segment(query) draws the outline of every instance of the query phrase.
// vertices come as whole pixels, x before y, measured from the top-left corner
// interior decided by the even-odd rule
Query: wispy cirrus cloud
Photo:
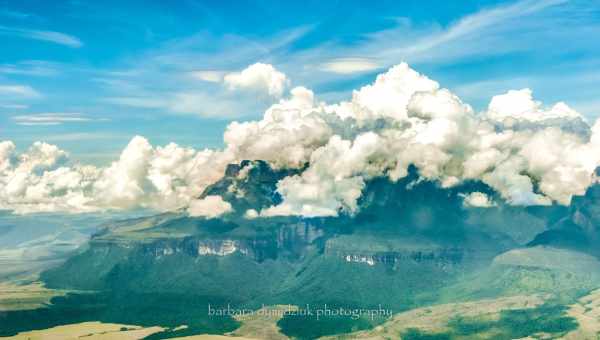
[[[560,64],[564,55],[597,56],[597,49],[588,43],[600,33],[600,27],[594,21],[593,9],[583,10],[580,2],[560,0],[523,0],[506,2],[495,6],[485,6],[445,23],[396,18],[383,30],[363,35],[351,44],[330,40],[299,48],[297,42],[314,27],[303,26],[266,37],[226,35],[214,36],[208,32],[198,32],[186,37],[166,41],[150,49],[128,56],[106,69],[85,70],[85,76],[94,81],[94,104],[111,106],[106,110],[116,109],[146,111],[150,114],[188,114],[212,118],[228,119],[257,115],[273,101],[259,101],[256,96],[226,93],[223,86],[225,76],[258,62],[272,65],[297,83],[319,91],[321,100],[330,101],[348,99],[354,84],[365,82],[369,75],[405,60],[415,67],[435,74],[436,70],[444,70],[442,78],[447,87],[462,86],[461,92],[478,108],[499,88],[505,90],[505,86],[486,86],[490,91],[471,91],[466,85],[498,80],[499,74],[483,71],[470,74],[461,70],[489,59],[482,67],[492,69],[500,58],[516,56],[523,59],[515,61],[515,66],[532,65],[526,71],[528,77],[546,77],[543,83],[520,82],[515,87],[532,87],[544,97],[549,93],[548,88],[559,78],[564,78],[564,72],[556,72],[548,68],[534,68],[545,63]],[[44,73],[43,69],[21,65],[5,65],[4,72],[9,74]],[[524,78],[523,70],[513,66],[500,74],[502,78]],[[573,91],[560,97],[570,102],[582,96],[580,86],[578,91]],[[582,77],[569,79],[568,89],[581,84]],[[526,58],[547,58],[543,63],[534,63]],[[559,49],[554,47],[568,44],[569,48]],[[73,71],[60,69],[61,75]],[[585,74],[585,69],[577,74]]]
[[[57,142],[74,142],[83,141],[98,140],[96,141],[105,140],[109,140],[119,138],[127,139],[129,136],[116,133],[96,132],[75,132],[73,133],[64,133],[51,135],[47,135],[44,139],[48,142],[56,143]]]
[[[36,16],[32,14],[19,11],[18,11],[3,9],[4,10],[0,10],[0,16],[19,19],[26,19],[31,18]]]
[[[120,106],[140,108],[147,109],[159,109],[168,107],[168,101],[164,99],[155,98],[140,96],[133,96],[129,97],[113,97],[103,98],[102,101],[108,103]]]
[[[54,76],[59,74],[59,66],[56,64],[51,62],[39,60],[27,60],[16,63],[4,64],[0,64],[0,74],[11,75],[39,76]]]
[[[459,41],[463,42],[464,50],[465,54],[474,53],[483,53],[482,46],[492,54],[498,52],[507,46],[506,44],[481,46],[476,49],[471,49],[476,45],[464,44],[468,40],[479,41],[496,37],[508,38],[510,34],[506,31],[522,29],[529,22],[535,22],[534,18],[527,21],[527,17],[559,5],[565,4],[569,0],[524,0],[507,5],[490,8],[464,17],[444,29],[439,30],[434,29],[422,35],[415,41],[405,46],[385,50],[384,55],[392,55],[396,53],[406,56],[412,56],[418,58],[426,58],[425,54],[430,53],[442,55],[448,52],[439,47]],[[509,28],[502,25],[511,22],[517,24]],[[525,23],[514,22],[525,19]],[[473,36],[485,33],[482,37]],[[391,31],[386,33],[395,33]]]
[[[312,88],[325,88],[330,91],[320,93],[322,99],[329,100],[338,100],[349,97],[353,81],[364,81],[362,77],[380,68],[385,68],[404,60],[418,69],[434,72],[439,71],[448,86],[484,81],[492,81],[499,77],[506,78],[544,78],[545,82],[536,85],[536,92],[555,98],[554,84],[562,84],[561,98],[570,101],[580,99],[585,74],[597,70],[597,65],[585,66],[590,59],[596,60],[600,49],[588,41],[593,41],[600,33],[600,8],[587,5],[585,1],[547,0],[521,0],[485,7],[444,24],[436,22],[421,22],[406,18],[395,18],[391,26],[386,29],[364,35],[356,43],[346,44],[326,42],[311,48],[294,51],[272,61],[275,66],[282,69],[296,82],[305,84]],[[469,99],[476,104],[483,103],[489,98],[488,93],[474,93]],[[565,74],[574,72],[571,64],[575,59],[579,67],[576,77],[570,79],[568,84],[563,81]],[[506,67],[503,60],[511,60],[511,67]],[[365,64],[362,60],[367,60],[374,65]],[[594,86],[584,88],[588,89],[597,88],[598,83]],[[366,71],[371,65],[374,70]]]
[[[222,119],[230,119],[238,116],[241,111],[239,102],[252,103],[247,97],[249,95],[239,94],[229,96],[214,92],[208,93],[202,91],[188,92],[184,92],[163,93],[160,98],[153,98],[149,96],[117,97],[110,97],[104,98],[100,101],[118,106],[142,109],[147,109],[158,110],[174,114],[194,114],[205,118]],[[252,109],[257,110],[256,103]],[[263,102],[255,98],[255,102]]]
[[[0,108],[9,109],[20,110],[29,108],[27,107],[29,106],[22,104],[0,104]]]
[[[260,75],[244,73],[245,76],[258,75],[258,79],[240,78],[241,72],[258,61],[266,65],[272,60],[283,58],[290,45],[305,34],[309,28],[300,27],[261,41],[234,35],[216,37],[203,33],[199,33],[185,39],[172,41],[133,59],[127,61],[117,70],[107,70],[93,79],[102,85],[107,94],[99,101],[113,105],[160,111],[173,114],[189,114],[216,119],[227,119],[258,114],[275,101],[282,92],[286,82],[284,70],[270,72],[264,80],[262,71]],[[229,88],[233,90],[256,88],[257,80],[264,93],[275,95],[257,95],[257,91],[225,91]]]
[[[79,123],[84,122],[99,121],[99,119],[94,119],[85,115],[81,113],[63,113],[56,112],[52,113],[44,113],[21,115],[14,116],[13,119],[18,125],[32,126],[43,125],[60,125],[66,123]]]
[[[4,26],[0,26],[0,34],[14,36],[29,39],[49,42],[74,48],[79,48],[83,46],[83,42],[78,38],[74,36],[64,33],[55,31],[43,30],[38,30]]]
[[[366,58],[338,58],[321,64],[320,69],[324,71],[329,72],[341,74],[346,74],[361,73],[366,72],[373,71],[381,67],[378,63]]]
[[[9,97],[28,98],[34,98],[41,97],[41,95],[38,91],[31,87],[27,85],[0,85],[0,97],[4,97],[11,96]]]
[[[360,42],[347,46],[328,43],[300,52],[286,59],[286,63],[306,65],[306,77],[315,78],[314,70],[337,73],[343,76],[371,66],[374,71],[376,65],[383,69],[401,61],[406,61],[412,64],[445,65],[477,58],[504,55],[515,52],[532,53],[542,48],[548,48],[556,42],[568,36],[581,32],[591,36],[596,34],[597,29],[590,29],[589,15],[580,10],[579,6],[564,0],[523,0],[492,7],[488,7],[462,17],[444,26],[437,23],[418,23],[406,18],[397,18],[394,25],[390,28],[363,36]],[[568,21],[574,17],[573,13],[580,13],[577,20]],[[583,40],[576,45],[586,44]],[[371,65],[364,64],[367,59]],[[354,56],[349,60],[345,60],[349,56]]]
[[[226,73],[222,71],[210,70],[204,70],[200,71],[196,71],[190,72],[190,76],[195,79],[201,80],[206,82],[217,83],[221,82],[222,81],[225,74]]]
[[[398,17],[389,28],[362,36],[357,42],[350,44],[327,41],[305,49],[293,48],[294,44],[313,28],[311,26],[289,31],[268,39],[230,36],[218,39],[205,34],[200,34],[170,42],[131,61],[132,67],[125,76],[118,74],[105,74],[117,85],[126,80],[129,87],[117,86],[113,89],[117,94],[106,100],[114,104],[156,109],[165,107],[165,112],[181,111],[184,105],[170,105],[163,100],[159,104],[154,98],[164,97],[166,92],[191,93],[200,98],[203,111],[218,111],[208,107],[228,98],[222,98],[220,84],[228,73],[259,61],[271,64],[297,82],[312,88],[328,88],[328,92],[322,93],[322,98],[329,101],[333,95],[337,101],[341,94],[349,95],[350,88],[345,92],[340,84],[404,61],[420,67],[443,67],[474,60],[518,53],[541,55],[537,52],[542,50],[557,54],[567,53],[553,48],[555,42],[580,33],[589,39],[569,40],[572,51],[588,51],[594,48],[585,42],[600,32],[592,23],[591,14],[581,10],[580,5],[564,0],[522,0],[483,8],[443,25],[435,22],[416,22]],[[242,103],[242,98],[237,98],[239,112],[230,114],[240,116],[258,111],[247,107],[253,103]],[[140,88],[132,88],[131,83],[137,83]],[[573,13],[577,13],[578,20],[573,21]],[[513,70],[513,77],[519,71]]]

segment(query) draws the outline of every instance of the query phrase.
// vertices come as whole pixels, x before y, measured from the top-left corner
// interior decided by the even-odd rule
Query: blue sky
[[[314,90],[320,100],[333,101],[350,98],[352,90],[370,82],[387,67],[404,61],[452,90],[479,110],[485,108],[491,96],[512,89],[531,87],[536,98],[548,104],[562,100],[594,120],[600,112],[600,2],[552,0],[524,1],[210,1],[25,1],[0,1],[0,140],[13,140],[21,150],[38,140],[53,143],[70,152],[75,160],[103,164],[114,158],[135,134],[143,135],[155,144],[176,143],[197,148],[221,146],[223,129],[230,121],[255,119],[276,99],[229,93],[227,89],[203,76],[238,71],[255,62],[269,63],[287,75],[293,86],[302,85]]]

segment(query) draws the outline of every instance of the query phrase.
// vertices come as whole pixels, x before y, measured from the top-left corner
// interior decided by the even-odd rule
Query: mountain
[[[48,288],[96,292],[94,296],[77,294],[57,299],[47,311],[28,316],[29,320],[48,320],[62,311],[82,304],[76,321],[95,320],[142,325],[191,326],[184,331],[158,336],[167,337],[207,332],[223,333],[236,328],[235,320],[225,317],[218,320],[200,316],[210,303],[215,306],[234,305],[243,308],[257,309],[264,305],[288,304],[353,308],[389,308],[395,313],[426,305],[523,294],[555,294],[558,298],[571,299],[600,285],[598,234],[600,187],[592,187],[584,196],[576,198],[570,206],[516,207],[500,203],[487,209],[464,206],[462,193],[478,191],[499,199],[492,189],[479,182],[469,182],[453,188],[441,188],[439,184],[421,179],[415,168],[411,168],[408,176],[396,182],[377,177],[366,184],[357,214],[323,218],[278,217],[245,219],[244,212],[249,209],[259,210],[281,202],[276,185],[279,180],[302,170],[278,170],[261,161],[245,161],[228,167],[224,178],[207,188],[199,198],[217,194],[232,205],[234,211],[219,218],[190,217],[184,210],[106,224],[87,244],[60,266],[42,273],[41,278]],[[359,318],[323,328],[321,336],[371,327],[383,320]],[[142,308],[160,308],[160,315],[122,313],[129,308],[138,311]],[[302,321],[304,327],[321,327],[319,322],[310,318]],[[26,329],[27,325],[15,324],[5,335]],[[281,323],[290,326],[290,319],[284,317]]]
[[[585,252],[595,256],[600,256],[600,186],[596,185],[589,188],[584,196],[575,197],[572,203],[568,208],[568,213],[554,223],[550,225],[548,229],[536,236],[536,238],[529,243],[530,246],[545,245],[560,247]]]

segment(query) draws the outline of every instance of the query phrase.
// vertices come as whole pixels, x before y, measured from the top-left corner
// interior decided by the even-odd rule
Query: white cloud
[[[238,101],[241,96],[225,96],[219,93],[211,93],[200,91],[192,91],[188,92],[166,93],[161,98],[139,97],[114,97],[104,98],[103,101],[116,105],[146,109],[158,109],[175,114],[195,114],[204,117],[223,119],[238,115],[240,108]],[[259,103],[259,100],[254,101]]]
[[[13,64],[4,64],[0,65],[0,74],[11,74],[33,76],[54,76],[59,74],[58,68],[58,64],[50,62],[38,60],[28,60]]]
[[[232,90],[225,90],[229,86],[222,80],[227,73],[241,73],[242,69],[267,55],[279,55],[286,50],[289,45],[307,31],[305,27],[286,31],[259,41],[235,35],[217,36],[202,33],[169,42],[159,49],[154,49],[136,58],[129,59],[115,71],[100,70],[92,79],[102,86],[105,100],[114,104],[151,110],[156,109],[161,113],[194,114],[213,118],[230,117],[257,117],[279,97],[269,95],[269,87],[274,94],[279,93],[279,87],[285,92],[288,82],[280,86],[276,77],[268,81],[272,86],[266,84],[255,87],[236,87]],[[200,106],[193,106],[190,111],[183,112],[182,105],[176,105],[179,94],[201,98]],[[198,48],[207,44],[214,47],[209,50]],[[240,69],[232,69],[232,65],[239,65]]]
[[[533,99],[532,91],[528,88],[520,90],[511,90],[504,94],[493,97],[490,103],[486,114],[488,118],[501,122],[512,123],[520,121],[538,122],[546,120],[568,120],[579,119],[584,120],[583,116],[562,102],[556,104],[546,111],[542,107],[542,103]]]
[[[41,97],[41,94],[31,87],[23,85],[0,85],[0,96],[14,96],[22,98],[34,98]]]
[[[275,167],[299,167],[309,161],[312,151],[318,147],[326,144],[332,134],[332,129],[323,113],[313,109],[314,101],[313,92],[305,88],[299,87],[292,90],[290,98],[282,100],[268,109],[261,121],[233,122],[227,128],[224,135],[224,139],[229,149],[241,159],[264,160],[271,162]]]
[[[465,206],[473,207],[486,208],[491,207],[496,205],[489,197],[489,196],[484,193],[480,192],[474,192],[463,195],[464,201],[463,202]]]
[[[28,29],[0,26],[0,34],[7,35],[15,36],[28,39],[44,41],[50,42],[74,48],[79,48],[83,46],[83,43],[77,37],[63,33],[54,31],[49,31]]]
[[[517,93],[523,101],[500,100],[496,97],[490,107],[493,112],[517,119],[527,119],[530,124],[513,129],[513,125],[504,125],[500,129],[489,123],[490,115],[477,116],[470,107],[446,89],[440,89],[437,83],[413,71],[405,64],[394,67],[378,77],[374,84],[355,91],[352,102],[328,106],[318,106],[306,110],[328,122],[331,131],[328,143],[314,146],[302,154],[310,154],[309,167],[303,174],[283,179],[277,186],[284,199],[282,204],[264,210],[261,215],[302,215],[307,216],[334,215],[341,211],[353,212],[365,181],[376,176],[388,176],[393,180],[406,176],[408,165],[415,165],[424,178],[441,181],[442,186],[453,186],[467,179],[478,179],[494,188],[509,204],[526,205],[568,204],[573,196],[582,194],[595,180],[594,170],[600,163],[600,151],[585,137],[546,123],[546,119],[580,118],[579,114],[560,103],[547,110],[532,99],[528,91]],[[364,128],[370,128],[375,137],[365,138]],[[588,133],[592,133],[592,141],[597,141],[597,130],[591,131],[587,126]],[[474,195],[472,203],[483,203],[480,195]],[[344,118],[342,126],[334,118]],[[335,134],[345,134],[344,140]],[[376,141],[364,144],[366,139]],[[383,118],[385,122],[373,123]]]
[[[119,160],[103,171],[103,176],[94,185],[100,194],[97,198],[104,201],[107,205],[117,207],[125,207],[134,206],[145,194],[145,187],[147,183],[147,174],[154,150],[147,140],[139,136],[132,139],[128,145],[121,154]]]
[[[319,68],[324,71],[329,72],[341,74],[348,74],[361,73],[375,70],[381,67],[377,63],[371,60],[363,58],[339,58],[322,64]]]
[[[138,87],[129,89],[114,87],[111,97],[163,98],[169,93],[190,93],[201,92],[215,99],[212,104],[221,100],[224,95],[212,89],[221,87],[216,82],[198,81],[189,76],[195,71],[208,72],[226,70],[233,65],[245,66],[269,56],[267,61],[283,71],[298,84],[312,88],[336,88],[331,92],[319,93],[319,97],[337,101],[347,97],[349,89],[341,85],[347,74],[333,73],[322,70],[323,64],[353,58],[367,57],[383,69],[402,61],[437,72],[443,71],[446,80],[444,85],[460,95],[462,99],[479,108],[493,95],[509,89],[530,87],[550,98],[562,98],[579,110],[578,102],[595,97],[593,89],[598,87],[598,80],[583,81],[598,69],[597,63],[592,60],[597,51],[594,44],[589,44],[600,32],[592,11],[578,1],[521,0],[508,3],[482,6],[479,10],[447,23],[437,22],[418,23],[405,19],[392,20],[390,29],[363,35],[355,43],[328,42],[309,49],[293,50],[293,43],[313,27],[289,31],[267,38],[253,38],[230,35],[217,37],[204,33],[173,41],[136,58],[132,58],[119,68],[120,72],[102,72],[106,77],[127,80]],[[510,86],[496,86],[486,89],[476,88],[472,96],[462,91],[455,91],[461,81],[476,83],[486,77],[484,73],[470,72],[466,78],[461,67],[451,67],[457,63],[473,66],[495,56],[505,56],[515,54],[536,58],[541,63],[520,75],[521,66],[503,70],[501,79],[511,81]],[[268,105],[256,105],[257,95],[235,98],[235,117],[255,118],[258,112],[263,112]],[[573,53],[582,56],[576,63],[567,62]],[[195,48],[201,44],[214,46],[210,50]],[[246,94],[239,91],[230,91],[232,97]],[[518,83],[511,82],[516,77],[524,77],[523,81]],[[555,49],[557,45],[569,46],[569,49]],[[212,111],[208,104],[203,106],[204,111]],[[217,79],[210,74],[206,79]],[[540,67],[547,64],[553,67]],[[593,117],[596,113],[588,112]]]
[[[253,219],[259,217],[259,213],[254,209],[249,209],[244,213],[244,217],[247,219]]]
[[[149,207],[165,210],[191,206],[196,213],[209,206],[217,206],[214,211],[227,211],[221,197],[198,202],[197,198],[207,186],[222,178],[226,165],[244,160],[265,160],[275,167],[304,169],[302,173],[282,179],[276,186],[284,201],[247,217],[284,215],[333,216],[341,211],[352,214],[359,209],[357,202],[366,183],[375,177],[388,177],[392,182],[407,175],[409,166],[414,165],[424,179],[437,181],[444,187],[451,187],[468,180],[478,180],[496,190],[499,198],[512,205],[569,204],[573,196],[583,194],[588,187],[596,182],[595,170],[600,164],[600,121],[591,127],[583,120],[581,130],[566,129],[560,124],[549,124],[548,120],[579,119],[579,114],[560,103],[547,107],[534,100],[529,90],[516,91],[493,98],[487,111],[477,114],[458,97],[432,80],[414,71],[405,64],[400,64],[377,77],[374,83],[357,90],[350,101],[332,104],[315,101],[313,92],[303,87],[293,88],[288,96],[266,110],[262,120],[230,123],[224,135],[225,149],[196,151],[173,144],[155,148],[144,138],[136,136],[124,150],[119,159],[106,168],[65,164],[66,153],[51,145],[38,143],[22,155],[15,154],[14,143],[0,143],[0,207],[20,212],[43,211],[79,211]],[[465,196],[466,204],[482,206],[489,203],[479,194],[472,193]],[[526,120],[528,124],[506,124],[507,119]]]
[[[430,67],[451,66],[456,62],[461,63],[476,59],[522,52],[539,56],[539,51],[548,49],[562,55],[567,52],[552,49],[556,41],[569,42],[570,50],[584,50],[594,56],[594,47],[585,43],[599,33],[591,11],[586,11],[583,5],[565,0],[521,0],[494,6],[483,6],[480,10],[447,23],[432,22],[428,23],[417,23],[405,18],[397,19],[390,28],[364,35],[351,44],[329,42],[295,53],[281,53],[285,57],[275,61],[290,72],[295,68],[294,81],[300,79],[303,84],[313,86],[326,84],[337,75],[345,76],[355,67],[349,62],[342,62],[348,59],[357,59],[361,60],[360,56],[368,56],[368,61],[374,62],[381,68],[387,68],[402,61],[421,66],[426,64]],[[588,40],[574,39],[567,40],[573,36],[587,36]],[[307,65],[301,70],[297,70],[298,65]],[[530,32],[526,35],[518,34],[524,31]],[[362,63],[353,63],[358,66]]]
[[[102,169],[99,177],[94,183],[95,198],[99,206],[117,209],[140,206],[151,207],[161,210],[166,210],[185,206],[192,199],[200,194],[204,188],[220,178],[226,165],[230,162],[229,156],[225,153],[208,150],[198,151],[187,148],[182,148],[173,143],[163,147],[153,148],[146,139],[138,136],[132,139],[122,153],[118,161],[114,162],[110,167]]]
[[[119,105],[131,107],[151,109],[168,107],[168,103],[163,99],[158,98],[138,97],[111,97],[107,98],[104,98],[103,101],[114,104]]]
[[[209,70],[206,70],[202,71],[195,71],[190,73],[190,74],[193,78],[208,82],[218,83],[222,81],[224,76],[224,72],[220,71]]]
[[[20,213],[48,211],[63,211],[73,213],[111,209],[125,209],[137,207],[144,207],[162,210],[171,210],[187,206],[193,198],[199,196],[205,187],[213,183],[222,176],[225,166],[233,161],[228,153],[209,150],[198,151],[171,144],[164,147],[153,147],[143,137],[135,137],[123,151],[119,159],[106,168],[99,168],[88,165],[68,165],[68,155],[55,146],[37,142],[26,153],[16,154],[14,143],[8,142],[0,142],[0,209],[8,209]]]
[[[64,123],[85,122],[89,122],[94,120],[80,113],[40,113],[38,114],[19,115],[12,117],[15,122],[19,125],[59,125]]]
[[[408,55],[419,56],[423,56],[427,53],[436,53],[445,49],[439,49],[440,46],[449,44],[474,35],[481,35],[481,32],[490,29],[497,29],[497,23],[509,21],[521,17],[534,14],[548,8],[565,3],[568,0],[544,0],[538,1],[524,0],[513,3],[483,10],[474,14],[465,17],[452,24],[445,30],[439,32],[435,32],[427,35],[406,47],[402,48],[402,52]],[[472,47],[468,43],[464,45],[466,52],[486,53],[481,51],[468,51]],[[501,48],[505,46],[491,46],[492,48],[488,45],[487,49],[491,52],[496,52],[493,48]]]
[[[389,117],[397,119],[405,118],[407,114],[406,109],[407,103],[416,92],[423,92],[435,90],[439,88],[439,84],[423,76],[410,68],[405,62],[393,67],[385,73],[378,75],[374,83],[363,87],[359,90],[353,92],[352,104],[360,106],[360,110],[356,110],[357,118],[362,119],[371,119],[379,117]]]
[[[27,109],[29,107],[28,105],[18,104],[0,104],[0,107],[8,109],[19,110]]]
[[[9,141],[2,141],[4,142],[0,142],[0,171],[3,171],[7,169],[11,164],[11,157],[15,149],[15,144]]]
[[[215,218],[220,216],[226,213],[233,211],[231,204],[223,200],[221,196],[210,195],[212,196],[206,196],[205,198],[191,201],[188,208],[188,212],[190,216],[198,217],[199,216],[211,218]]]
[[[225,118],[230,117],[236,114],[235,110],[236,107],[229,98],[217,97],[201,92],[184,92],[180,93],[174,94],[170,102],[167,107],[168,110],[175,113],[190,113],[197,114],[204,117],[217,118]]]
[[[240,72],[235,72],[224,75],[223,82],[231,89],[247,89],[257,91],[264,91],[269,95],[275,97],[281,97],[286,87],[289,82],[285,74],[277,70],[270,64],[256,63],[249,66]]]
[[[267,216],[285,215],[322,216],[336,216],[341,209],[351,214],[357,211],[357,200],[361,195],[366,179],[373,175],[379,174],[385,166],[385,153],[380,151],[382,144],[379,136],[373,133],[360,134],[353,142],[343,140],[338,136],[333,136],[326,145],[314,151],[311,156],[310,167],[300,175],[289,177],[284,179],[278,183],[278,192],[284,197],[284,202],[279,205],[262,211],[260,215]]]

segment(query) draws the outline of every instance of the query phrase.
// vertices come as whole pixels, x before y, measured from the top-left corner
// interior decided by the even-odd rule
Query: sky
[[[19,214],[54,212],[84,213],[136,209],[170,210],[186,209],[191,216],[216,216],[233,213],[255,216],[327,216],[356,212],[363,187],[373,178],[385,176],[394,181],[406,176],[409,166],[415,166],[422,177],[449,188],[474,179],[487,185],[491,192],[463,192],[465,204],[488,208],[501,202],[513,205],[569,205],[572,198],[598,182],[596,170],[600,165],[600,43],[600,4],[598,0],[422,1],[176,1],[0,1],[0,209]],[[207,187],[222,178],[227,165],[245,160],[262,160],[277,168],[303,169],[302,175],[285,177],[276,184],[282,203],[241,213],[221,196],[198,199]]]
[[[157,146],[171,142],[200,149],[223,146],[223,130],[230,122],[256,120],[272,104],[278,102],[288,88],[301,85],[313,90],[318,100],[333,102],[351,98],[353,90],[371,82],[391,66],[402,62],[438,81],[479,111],[486,109],[491,97],[511,89],[530,88],[537,99],[546,103],[565,102],[592,121],[600,115],[600,44],[595,43],[600,35],[600,2],[596,0],[578,1],[554,0],[520,1],[193,1],[14,1],[0,0],[0,140],[12,140],[21,151],[37,141],[50,142],[69,152],[71,160],[88,164],[105,165],[116,158],[134,135],[141,135]],[[272,86],[261,92],[244,82],[239,72],[256,63],[274,66]]]

